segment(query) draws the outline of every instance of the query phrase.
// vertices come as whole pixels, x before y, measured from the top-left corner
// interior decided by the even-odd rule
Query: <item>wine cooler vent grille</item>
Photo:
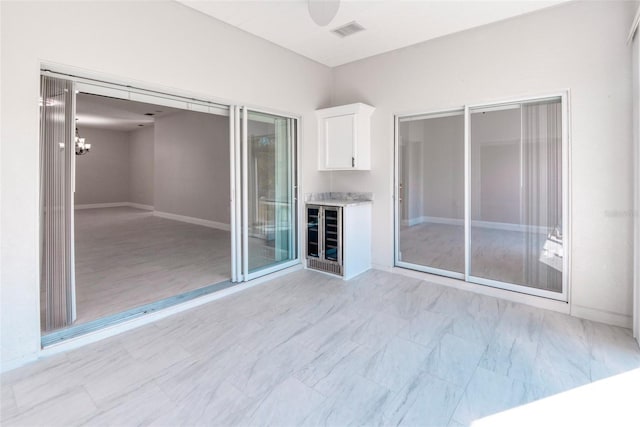
[[[306,261],[308,261],[308,267],[314,269],[334,274],[338,275],[342,275],[342,266],[337,263],[333,262],[327,262],[327,261],[310,258]]]

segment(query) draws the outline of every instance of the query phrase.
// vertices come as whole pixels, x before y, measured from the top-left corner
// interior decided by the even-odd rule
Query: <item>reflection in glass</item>
[[[501,282],[538,288],[558,292],[562,292],[562,261],[563,251],[562,236],[561,103],[559,98],[550,100],[501,106],[497,108],[470,110],[470,192],[471,196],[470,265],[470,276]]]
[[[249,273],[268,267],[295,259],[295,215],[293,145],[296,132],[293,119],[249,111],[247,127],[248,144],[247,148],[248,186],[248,259]]]
[[[404,117],[399,120],[399,168],[398,172],[399,200],[399,258],[401,262],[453,272],[464,273],[464,115],[461,111],[453,113],[425,116]]]

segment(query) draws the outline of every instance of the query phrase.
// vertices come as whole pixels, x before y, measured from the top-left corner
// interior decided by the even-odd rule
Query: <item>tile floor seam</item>
[[[468,390],[469,385],[471,382],[479,367],[481,358],[479,359],[472,373],[469,377],[465,385],[462,389],[460,396],[456,405],[452,412],[452,414],[448,422],[449,423],[450,423],[458,409],[464,397]],[[488,344],[485,349],[485,353],[488,349]]]

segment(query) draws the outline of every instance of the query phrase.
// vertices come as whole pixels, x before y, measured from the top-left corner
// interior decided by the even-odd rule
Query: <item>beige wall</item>
[[[158,211],[229,224],[229,117],[188,111],[184,111],[157,118],[154,125],[128,132],[91,128],[79,128],[81,134],[92,146],[90,153],[77,157],[75,205],[130,202],[151,207]]]
[[[520,165],[521,121],[519,108],[472,114],[470,122],[471,178],[471,216],[473,220],[487,221],[503,223],[520,224],[521,220],[520,203]]]
[[[156,119],[154,136],[155,144],[154,206],[156,211],[169,213],[229,224],[230,220],[229,203],[230,176],[229,155],[229,118],[225,116],[186,111],[176,113]]]
[[[424,121],[424,127],[426,150],[422,158],[425,181],[423,195],[425,202],[424,215],[428,217],[448,218],[460,220],[464,219],[464,119],[462,115],[432,119]]]
[[[402,202],[400,214],[401,218],[405,221],[405,225],[413,225],[420,222],[424,214],[424,203],[423,154],[425,146],[424,142],[425,138],[424,127],[423,122],[416,120],[413,121],[401,122],[399,126],[399,147],[400,151],[399,156],[399,179],[403,186],[402,195]]]
[[[75,201],[76,205],[103,203],[125,202],[129,201],[129,132],[84,127],[78,127],[79,134],[92,146],[89,153],[79,156],[75,156],[76,162],[76,174]]]
[[[154,126],[148,126],[137,130],[129,132],[129,175],[130,179],[129,188],[129,202],[149,206],[154,206]]]
[[[632,307],[632,217],[620,213],[632,210],[631,55],[626,39],[635,10],[631,2],[572,2],[535,13],[445,37],[338,67],[334,71],[333,104],[337,105],[355,102],[365,102],[376,107],[372,120],[372,172],[331,172],[331,191],[372,191],[375,198],[373,217],[376,228],[373,238],[373,261],[376,266],[389,267],[393,264],[393,171],[394,145],[393,114],[401,112],[438,110],[526,95],[536,95],[570,89],[572,238],[570,299],[572,313],[629,326]]]

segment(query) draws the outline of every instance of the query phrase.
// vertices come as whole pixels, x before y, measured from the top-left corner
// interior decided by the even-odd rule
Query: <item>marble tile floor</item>
[[[229,279],[231,258],[229,232],[154,216],[152,212],[129,207],[75,210],[75,253],[77,316],[76,324],[83,323]]]
[[[75,325],[81,324],[217,283],[229,280],[231,275],[231,244],[229,231],[216,229],[154,216],[152,212],[129,207],[96,208],[75,211],[77,319]],[[273,250],[263,239],[250,237],[249,268],[273,263]],[[44,291],[41,295],[41,306],[44,311]]]
[[[348,282],[305,269],[162,320],[76,350],[43,359],[1,375],[2,401],[0,423],[4,426],[141,425],[310,426],[375,425],[466,426],[479,419],[640,367],[640,350],[628,330],[442,286],[401,275],[372,270]]]

